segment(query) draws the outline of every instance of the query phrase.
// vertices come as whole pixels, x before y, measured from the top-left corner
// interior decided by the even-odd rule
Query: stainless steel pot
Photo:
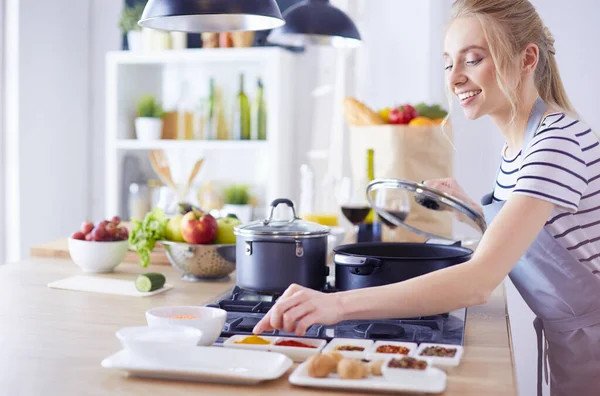
[[[327,237],[329,233],[329,228],[312,222],[305,221],[297,217],[292,200],[282,198],[274,200],[271,204],[270,218],[263,220],[235,227],[234,231],[236,235],[236,269],[237,285],[242,288],[267,293],[283,293],[291,283],[295,283],[316,290],[322,289],[325,285],[329,270],[326,264],[327,248]],[[273,219],[274,210],[280,204],[285,204],[291,208],[293,215],[291,219],[277,220]]]

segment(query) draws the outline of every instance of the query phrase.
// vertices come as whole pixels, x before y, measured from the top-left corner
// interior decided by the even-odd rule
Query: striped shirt
[[[556,205],[545,227],[561,245],[565,247],[576,259],[593,271],[600,270],[600,144],[598,138],[587,125],[562,113],[552,113],[544,118],[528,145],[515,155],[506,157],[506,144],[502,152],[502,164],[497,178],[493,196],[494,201],[505,201],[513,194],[523,194],[551,202]]]

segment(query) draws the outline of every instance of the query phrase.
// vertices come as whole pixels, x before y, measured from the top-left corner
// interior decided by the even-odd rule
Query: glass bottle
[[[382,240],[382,224],[374,210],[371,208],[363,222],[359,224],[357,238],[357,242],[378,242]],[[362,194],[364,194],[366,200],[366,190],[369,183],[375,179],[374,174],[374,149],[367,149],[366,175],[365,182],[362,183]]]
[[[232,124],[233,128],[233,138],[240,140],[250,140],[250,131],[251,127],[250,116],[250,107],[248,98],[244,91],[244,76],[243,72],[240,76],[240,87],[235,101],[233,115],[233,120]]]
[[[261,79],[259,77],[258,82],[257,95],[255,101],[254,110],[254,121],[253,119],[254,129],[257,131],[253,135],[258,140],[266,140],[267,117],[267,113],[266,104],[264,98],[264,87]]]

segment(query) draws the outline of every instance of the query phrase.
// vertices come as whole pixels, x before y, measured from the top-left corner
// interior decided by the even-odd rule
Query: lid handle
[[[291,223],[301,218],[297,217],[293,202],[291,200],[284,198],[279,198],[274,200],[273,200],[270,205],[271,207],[270,214],[268,219],[263,220],[263,225],[267,225],[272,221],[275,208],[280,204],[285,204],[289,207],[291,208],[293,216],[292,218],[287,221]]]

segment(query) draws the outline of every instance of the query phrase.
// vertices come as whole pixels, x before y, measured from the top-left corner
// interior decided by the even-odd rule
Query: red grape
[[[129,235],[128,229],[125,227],[119,227],[117,230],[117,235],[120,240],[127,240]]]
[[[106,220],[102,221],[98,224],[97,229],[98,227],[103,229],[105,228],[108,223],[109,225],[109,221]]]
[[[108,223],[105,227],[106,235],[111,238],[116,236],[117,234],[117,226],[113,223]]]
[[[76,231],[78,232],[74,232],[71,237],[72,239],[81,240],[85,240],[85,234],[80,231]]]
[[[93,241],[92,233],[89,233],[85,235],[85,240],[88,241]]]
[[[91,232],[94,227],[93,223],[91,222],[83,222],[81,226],[81,232],[85,235]]]
[[[106,233],[105,228],[102,227],[101,228],[99,224],[92,232],[92,236],[94,241],[103,241],[106,236]]]
[[[116,216],[114,216],[113,218],[112,216],[111,222],[115,224],[115,225],[119,225],[121,221],[120,217]]]

